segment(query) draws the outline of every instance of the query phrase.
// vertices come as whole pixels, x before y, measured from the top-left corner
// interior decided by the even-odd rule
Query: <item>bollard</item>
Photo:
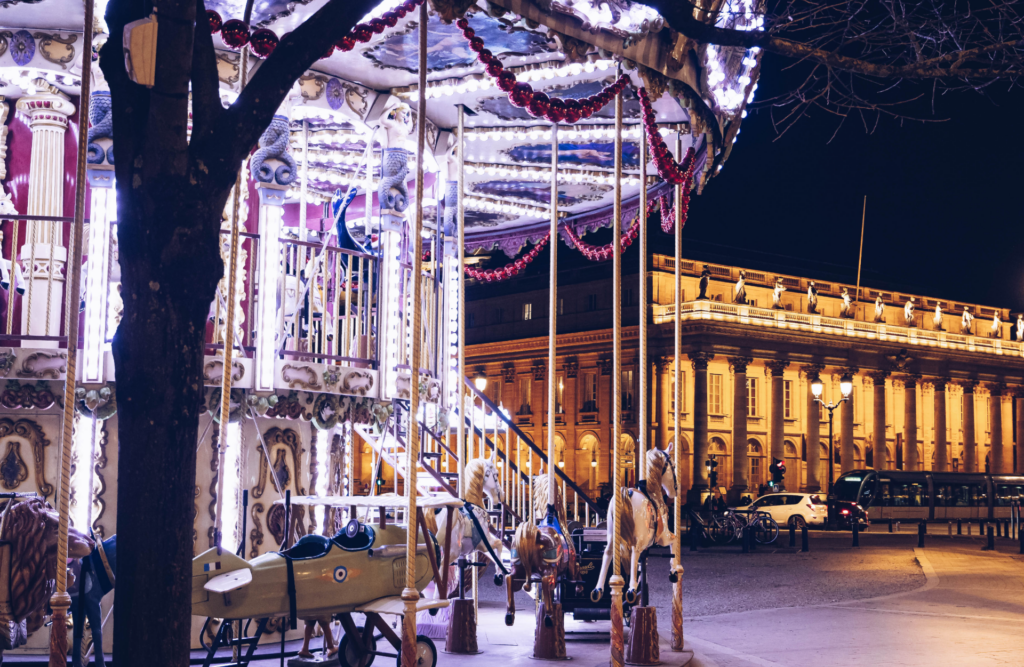
[[[957,518],[957,535],[962,535],[962,528],[961,519]]]
[[[859,523],[856,519],[853,521],[852,538],[852,547],[859,547]]]
[[[994,550],[994,535],[993,528],[990,524],[987,528],[987,544],[984,550]]]
[[[809,537],[807,525],[803,525],[801,529],[801,552],[809,552]],[[1022,549],[1024,549],[1024,543],[1022,543]]]
[[[948,536],[952,536],[952,523],[950,520],[948,523]]]
[[[789,528],[789,547],[795,547],[796,541],[795,524],[790,523]]]
[[[972,534],[972,525],[970,521],[968,521],[967,524],[967,536],[971,536]]]
[[[1019,553],[1024,555],[1024,531],[1018,530],[1019,548]]]
[[[744,526],[742,530],[742,553],[750,553],[750,545],[751,541],[750,528],[749,526]]]
[[[901,522],[897,521],[895,523],[895,532],[899,533],[900,531],[900,523]]]
[[[923,519],[918,526],[918,548],[924,548],[924,542],[926,531],[926,523]]]
[[[891,518],[888,523],[888,531],[889,533],[893,533],[893,522]]]

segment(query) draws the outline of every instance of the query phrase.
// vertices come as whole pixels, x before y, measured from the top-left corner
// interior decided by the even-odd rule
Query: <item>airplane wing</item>
[[[390,596],[375,600],[355,608],[355,612],[366,613],[373,613],[403,616],[405,612],[405,604],[400,596]],[[421,599],[417,603],[417,612],[435,608],[441,608],[449,606],[450,601],[446,599]]]
[[[204,589],[213,593],[224,594],[243,588],[252,582],[252,570],[248,568],[244,568],[215,576],[205,583]]]

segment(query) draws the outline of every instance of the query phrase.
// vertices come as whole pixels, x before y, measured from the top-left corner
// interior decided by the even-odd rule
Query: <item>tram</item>
[[[976,520],[1009,519],[1012,505],[1019,504],[1024,496],[1024,476],[975,473],[855,470],[841,475],[832,486],[836,500],[853,502],[866,510],[870,521],[919,521]]]

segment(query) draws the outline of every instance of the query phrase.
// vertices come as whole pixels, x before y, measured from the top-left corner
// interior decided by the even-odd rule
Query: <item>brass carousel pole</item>
[[[673,449],[675,469],[677,473],[683,469],[681,434],[682,393],[681,376],[681,310],[682,290],[681,267],[682,239],[682,208],[683,188],[686,184],[676,185],[675,192],[674,238],[675,242],[674,283],[674,338],[675,342],[674,357],[674,445]],[[674,513],[674,523],[677,533],[673,548],[673,569],[674,579],[672,601],[672,618],[671,647],[673,651],[682,651],[684,646],[682,608],[683,584],[682,580],[683,568],[681,561],[682,514],[683,496],[682,482],[677,478],[677,486]],[[682,142],[681,133],[677,133],[676,148],[676,158],[682,157]]]
[[[94,11],[93,0],[86,0],[83,35],[82,64],[76,173],[74,221],[71,226],[69,242],[71,259],[66,287],[65,307],[68,348],[64,394],[60,456],[60,480],[58,504],[59,516],[56,562],[56,589],[50,600],[52,615],[49,661],[50,667],[66,667],[68,648],[66,619],[71,600],[67,592],[67,570],[70,486],[77,359],[77,348],[79,327],[78,306],[80,287],[86,177],[87,133],[91,87],[91,66]],[[13,276],[9,294],[13,304],[14,282]],[[12,249],[16,246],[18,238],[12,239]],[[12,268],[15,254],[12,250]],[[85,501],[91,503],[91,497]]]
[[[409,231],[413,239],[412,266],[412,327],[410,365],[411,382],[406,472],[406,491],[408,498],[407,525],[406,584],[401,596],[405,604],[402,639],[401,658],[401,667],[418,667],[416,630],[417,603],[420,597],[416,587],[417,539],[418,530],[417,497],[417,468],[419,455],[420,435],[418,426],[420,353],[422,343],[421,326],[422,309],[421,298],[422,282],[419,275],[421,270],[424,182],[424,169],[426,117],[427,29],[419,29],[419,56],[418,79],[419,101],[417,129],[416,199],[413,228]],[[419,8],[420,26],[428,26],[428,14],[427,3],[423,2]]]
[[[642,488],[646,483],[646,465],[649,431],[648,378],[647,300],[647,143],[641,132],[639,146],[640,180],[641,184],[638,215],[640,267],[639,294],[639,426],[638,479]],[[656,607],[648,606],[646,560],[642,563],[643,575],[641,579],[640,604],[631,609],[630,640],[626,650],[625,662],[632,665],[656,665],[660,663],[660,654]]]
[[[622,501],[621,428],[621,218],[622,138],[622,92],[614,96],[615,112],[614,163],[615,177],[612,221],[613,297],[613,357],[612,380],[612,501],[615,511],[615,520],[612,526],[613,543],[612,548],[612,574],[609,582],[611,589],[611,667],[622,667],[624,663],[624,639],[622,593],[625,582],[621,574],[621,561],[619,545],[621,538],[621,526],[626,509]]]

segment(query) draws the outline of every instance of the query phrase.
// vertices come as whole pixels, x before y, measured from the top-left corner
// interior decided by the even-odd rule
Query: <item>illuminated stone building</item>
[[[834,411],[834,475],[856,468],[965,471],[1021,472],[1024,456],[1024,348],[1019,340],[1017,315],[1003,309],[863,287],[857,302],[855,286],[712,264],[706,300],[698,300],[702,261],[683,260],[681,327],[683,394],[681,440],[687,462],[680,474],[686,488],[708,488],[707,455],[719,461],[717,485],[737,492],[768,482],[772,456],[787,462],[786,488],[814,490],[828,488],[828,411],[815,402],[810,387],[816,377],[824,383],[823,401],[839,402],[841,379],[852,380],[851,397]],[[583,488],[592,489],[608,483],[610,459],[611,279],[609,268],[599,263],[560,275],[558,353],[560,360],[557,432],[565,468]],[[505,406],[534,441],[543,441],[546,426],[545,367],[548,298],[544,276],[507,287],[479,286],[468,302],[467,371],[487,378],[487,394]],[[649,442],[662,449],[673,443],[673,258],[655,254],[650,267]],[[635,261],[632,275],[623,277],[624,344],[627,350],[622,372],[623,440],[634,445],[639,434],[638,278]],[[808,311],[809,287],[817,290],[817,313]],[[745,304],[735,297],[742,274]],[[974,316],[966,333],[964,308]],[[906,303],[915,305],[908,325]],[[775,284],[785,288],[775,303]],[[849,293],[848,316],[842,294]]]

